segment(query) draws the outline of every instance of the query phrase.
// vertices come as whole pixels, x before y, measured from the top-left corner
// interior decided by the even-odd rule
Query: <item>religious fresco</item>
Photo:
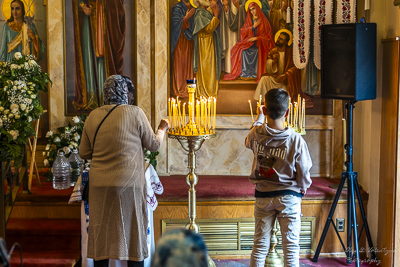
[[[99,106],[103,105],[103,94],[102,87],[105,80],[109,75],[118,74],[132,77],[136,76],[134,70],[135,66],[132,59],[135,49],[133,39],[135,35],[134,23],[131,22],[134,18],[131,13],[135,12],[134,3],[131,1],[117,0],[113,1],[91,0],[74,0],[70,1],[64,1],[65,22],[66,82],[66,105],[67,115],[71,115],[79,113],[87,113]]]
[[[46,8],[41,4],[37,5],[34,0],[3,0],[1,3],[2,19],[3,25],[1,31],[0,61],[10,61],[14,57],[14,53],[19,52],[25,55],[31,54],[35,56],[37,61],[41,66],[45,66],[46,62],[42,61],[45,56],[46,25],[45,22]]]
[[[333,101],[328,99],[321,99],[319,86],[320,72],[313,63],[313,49],[310,49],[309,62],[300,69],[296,67],[293,56],[293,20],[294,0],[169,0],[170,14],[169,18],[170,48],[170,85],[169,96],[187,99],[186,80],[196,77],[197,81],[197,96],[211,97],[218,97],[219,106],[216,111],[220,114],[233,114],[240,115],[249,113],[246,96],[254,103],[258,100],[260,94],[265,94],[266,89],[280,87],[288,91],[292,99],[297,99],[299,94],[306,102],[306,115],[333,115]],[[310,40],[314,39],[311,31]]]
[[[1,38],[0,55],[0,61],[11,61],[17,51],[25,55],[30,54],[34,55],[38,63],[41,67],[42,71],[47,72],[47,52],[46,48],[47,44],[46,13],[46,7],[43,1],[33,0],[4,0],[0,2],[1,8],[0,23],[1,21],[0,34]],[[46,112],[41,119],[39,137],[43,131],[44,132],[48,130],[48,115]],[[48,109],[48,98],[47,94],[43,93],[40,95],[42,107],[46,110]]]

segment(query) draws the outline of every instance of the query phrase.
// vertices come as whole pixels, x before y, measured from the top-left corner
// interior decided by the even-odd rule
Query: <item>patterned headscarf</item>
[[[182,228],[177,228],[169,231],[164,234],[159,241],[151,261],[151,267],[208,267],[207,256],[207,251],[202,236],[192,231]]]
[[[130,79],[127,77],[119,75],[110,75],[106,80],[103,86],[104,102],[105,105],[116,104],[133,104],[134,87]]]

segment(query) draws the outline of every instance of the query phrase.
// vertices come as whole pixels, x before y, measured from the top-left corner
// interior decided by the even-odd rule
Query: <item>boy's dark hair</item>
[[[265,94],[265,102],[266,112],[267,116],[274,120],[284,117],[289,105],[289,96],[288,92],[283,89],[279,88],[275,88],[270,90]]]

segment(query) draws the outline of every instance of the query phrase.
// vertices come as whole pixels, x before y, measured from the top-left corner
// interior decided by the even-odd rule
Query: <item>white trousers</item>
[[[278,219],[282,236],[282,246],[284,254],[284,267],[299,267],[299,260],[300,248],[299,244],[301,225],[301,198],[293,195],[284,195],[282,196],[267,198],[256,198],[254,215],[255,217],[255,224],[254,243],[250,263],[250,267],[265,267],[265,260],[269,250],[270,244],[271,234],[276,218]]]

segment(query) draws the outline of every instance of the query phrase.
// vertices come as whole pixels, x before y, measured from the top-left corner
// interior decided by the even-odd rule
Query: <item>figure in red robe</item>
[[[267,19],[263,13],[259,5],[255,2],[251,2],[248,7],[245,23],[240,31],[240,41],[231,49],[231,56],[232,68],[231,73],[225,75],[223,80],[234,80],[240,77],[244,79],[256,79],[257,82],[265,72],[265,64],[269,50],[274,47],[274,42],[270,25]]]

